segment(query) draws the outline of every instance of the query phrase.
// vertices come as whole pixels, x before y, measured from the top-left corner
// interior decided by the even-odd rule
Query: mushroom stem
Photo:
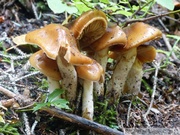
[[[137,48],[137,56],[135,62],[134,62],[132,67],[128,75],[125,86],[123,92],[123,94],[128,94],[137,95],[140,90],[142,78],[143,76],[143,64],[148,62],[152,62],[155,59],[156,55],[156,49],[152,46],[148,46],[142,45]]]
[[[114,102],[119,100],[119,98],[122,94],[122,92],[124,88],[125,83],[127,79],[128,74],[135,60],[137,52],[137,48],[132,48],[128,50],[127,51],[122,53],[123,54],[118,57],[118,63],[117,63],[113,73],[113,75],[109,82],[108,87],[109,87],[107,92],[107,96],[110,97],[108,96],[112,97],[113,101]]]
[[[60,73],[62,77],[61,83],[62,89],[66,90],[65,91],[65,95],[69,102],[72,103],[73,103],[74,99],[75,101],[76,96],[77,80],[77,73],[74,66],[71,64],[67,63],[67,62],[63,57],[57,56],[57,63]]]
[[[94,59],[102,66],[104,73],[103,72],[102,76],[104,79],[105,77],[106,66],[108,57],[107,53],[108,55],[108,50],[110,49],[106,48],[104,49],[103,49],[95,53]],[[104,80],[103,82],[97,81],[99,82],[94,82],[94,84],[95,94],[96,92],[98,96],[104,96]]]
[[[84,91],[83,89],[82,104],[82,117],[83,117],[92,121],[93,121],[94,106],[93,99],[93,81],[86,80],[85,79],[83,83]]]
[[[60,88],[60,84],[59,81],[55,80],[50,77],[47,77],[48,84],[49,86],[48,91],[49,89],[49,93],[52,93],[55,89],[59,89]]]
[[[138,94],[140,90],[142,77],[143,75],[143,69],[142,69],[143,67],[141,62],[136,58],[136,59],[130,71],[129,72],[125,85],[124,89],[122,93],[125,94],[137,95]]]

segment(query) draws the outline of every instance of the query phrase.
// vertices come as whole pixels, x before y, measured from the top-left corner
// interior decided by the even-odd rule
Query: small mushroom
[[[79,44],[79,47],[81,51],[85,51],[85,53],[89,56],[91,55],[88,55],[90,50],[91,50],[95,51],[93,47],[92,50],[90,47],[95,41],[99,39],[106,33],[107,25],[107,19],[105,13],[99,10],[91,10],[84,13],[75,20],[72,22],[66,25],[67,28],[71,30]],[[94,86],[98,86],[95,88],[99,90],[98,91],[99,94],[104,92],[103,89],[103,81],[100,85],[99,82],[96,82],[97,85]],[[110,35],[107,36],[110,37]]]
[[[79,42],[81,50],[82,49],[88,46],[92,43],[98,39],[105,33],[107,26],[107,19],[105,13],[99,10],[93,9],[95,10],[90,10],[84,13],[76,19],[70,23],[66,25],[67,28],[71,30],[74,35],[74,36]]]
[[[106,33],[100,38],[94,42],[90,45],[89,44],[89,48],[94,51],[94,55],[93,57],[103,68],[104,72],[103,76],[105,76],[107,60],[108,60],[108,54],[109,48],[113,47],[114,46],[121,48],[122,48],[126,45],[127,41],[127,38],[125,34],[121,28],[115,24],[110,24],[106,31]],[[95,84],[95,90],[97,94],[98,95],[103,96],[104,94],[104,82],[101,83],[97,82]]]
[[[76,95],[77,79],[77,74],[74,65],[88,64],[92,63],[92,59],[80,53],[77,47],[77,44],[75,39],[69,30],[65,27],[59,24],[51,24],[39,29],[38,29],[28,33],[25,37],[27,42],[32,43],[38,45],[49,58],[57,61],[57,64],[62,78],[61,83],[62,88],[64,89],[67,94],[67,98],[70,102],[75,100]]]
[[[102,78],[103,70],[100,64],[99,64],[94,59],[92,64],[77,66],[75,66],[77,73],[78,77],[82,79],[83,81],[83,88],[84,88],[82,100],[82,113],[83,117],[89,119],[89,120],[93,120],[93,114],[94,110],[93,101],[93,82],[98,81],[102,81]],[[58,66],[56,61],[49,58],[46,55],[42,50],[41,50],[37,52],[33,54],[32,54],[29,60],[31,65],[32,66],[37,69],[41,72],[46,76],[47,76],[49,85],[49,90],[51,93],[55,89],[60,87],[59,81],[61,80],[61,77]],[[72,93],[67,93],[70,94]]]
[[[82,104],[82,116],[87,119],[92,120],[93,120],[94,111],[93,94],[93,82],[98,81],[102,81],[102,79],[103,69],[99,63],[94,60],[92,64],[90,64],[82,66],[76,66],[76,70],[79,78],[83,79],[83,87]]]
[[[30,65],[38,70],[46,76],[48,81],[49,87],[49,91],[50,93],[54,91],[55,89],[60,88],[60,86],[59,81],[61,80],[61,76],[57,65],[56,62],[48,58],[45,53],[41,50],[39,50],[39,51],[31,55],[29,59]]]
[[[127,79],[128,74],[132,66],[135,61],[137,53],[137,48],[138,46],[143,44],[146,42],[160,38],[162,34],[160,30],[149,25],[141,22],[137,22],[123,29],[126,34],[127,38],[127,45],[123,48],[116,48],[118,47],[111,48],[111,52],[112,50],[114,54],[115,53],[117,63],[114,70],[113,75],[110,81],[108,86],[109,86],[107,94],[116,100],[118,100],[121,95],[124,88],[125,83]]]
[[[128,75],[123,92],[121,93],[126,94],[137,95],[139,93],[141,85],[143,73],[143,64],[146,63],[151,62],[155,59],[156,55],[156,49],[152,46],[142,45],[137,48],[137,56],[135,61],[132,66],[130,71],[129,71]]]

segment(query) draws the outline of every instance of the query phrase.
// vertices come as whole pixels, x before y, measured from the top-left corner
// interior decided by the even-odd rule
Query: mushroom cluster
[[[99,10],[91,10],[84,13],[76,19],[69,23],[63,26],[60,24],[50,24],[34,31],[27,33],[25,37],[25,41],[31,44],[36,44],[42,49],[32,55],[29,60],[31,65],[42,72],[43,74],[47,76],[49,83],[49,88],[50,92],[57,88],[61,88],[65,90],[65,95],[63,95],[70,103],[71,105],[75,104],[78,83],[83,86],[82,103],[82,116],[90,120],[93,120],[93,113],[94,109],[93,100],[94,95],[113,99],[112,103],[118,101],[122,94],[130,94],[137,95],[140,89],[141,81],[143,73],[142,66],[143,68],[143,63],[150,62],[155,58],[156,52],[155,47],[144,45],[144,43],[161,37],[161,31],[147,24],[140,22],[134,23],[124,28],[120,28],[118,25],[108,22],[105,14]],[[107,82],[105,88],[105,73],[108,72],[107,65],[108,58],[114,59],[114,66],[110,80]]]

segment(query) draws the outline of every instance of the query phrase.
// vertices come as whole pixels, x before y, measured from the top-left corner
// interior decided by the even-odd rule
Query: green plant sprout
[[[112,128],[117,129],[119,128],[116,121],[116,117],[117,113],[116,114],[115,107],[113,106],[109,107],[108,105],[108,101],[105,100],[104,102],[96,102],[95,109],[95,113],[97,109],[98,110],[97,113],[99,114],[96,114],[94,119],[95,121],[104,125],[107,125]]]
[[[4,135],[20,135],[17,128],[16,129],[16,125],[7,123],[5,124],[0,123],[0,133],[2,133]]]
[[[150,95],[151,96],[153,91],[149,84],[143,79],[142,78],[142,82],[145,87],[145,88]]]
[[[34,112],[44,107],[48,107],[52,106],[56,107],[60,109],[63,109],[70,110],[69,106],[68,105],[69,102],[67,100],[60,98],[60,94],[61,96],[64,92],[63,90],[59,89],[55,89],[52,93],[48,95],[47,100],[48,98],[47,102],[43,103],[36,103],[34,107],[33,108],[33,112]]]

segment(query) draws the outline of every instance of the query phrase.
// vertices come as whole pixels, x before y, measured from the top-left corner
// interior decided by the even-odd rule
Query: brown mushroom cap
[[[86,56],[80,53],[78,49],[77,48],[77,44],[75,39],[73,35],[67,28],[59,24],[51,24],[39,29],[38,29],[28,33],[25,38],[26,38],[26,41],[37,45],[46,53],[47,57],[53,59],[54,61],[59,54],[66,59],[67,62],[73,64],[88,64],[92,63],[92,60]]]
[[[86,80],[95,81],[99,81],[100,79],[100,82],[102,78],[101,78],[103,73],[103,69],[99,63],[94,60],[92,64],[90,64],[82,66],[76,66],[76,69],[78,76],[79,77]]]
[[[52,78],[53,80],[57,80],[57,81],[61,80],[61,76],[57,65],[56,61],[51,59],[47,57],[45,53],[44,54],[43,50],[39,50],[39,51],[31,55],[30,59],[29,60],[29,61],[31,65],[32,66],[37,69],[41,72],[46,76]]]
[[[128,49],[134,47],[136,47],[149,41],[154,40],[161,37],[162,36],[162,32],[158,29],[142,22],[137,22],[135,23],[134,23],[127,27],[123,29],[127,36],[128,41],[127,42],[127,46],[124,48]]]
[[[59,50],[60,46],[63,45],[69,44],[69,42],[73,42],[70,44],[74,44],[76,43],[72,40],[70,35],[71,35],[67,28],[64,27],[64,26],[57,24],[51,24],[39,29],[38,29],[28,33],[25,38],[26,41],[32,43],[33,43],[37,45],[45,52],[48,57],[55,60]]]
[[[75,20],[67,25],[68,28],[73,32],[74,36],[78,41],[79,39],[80,47],[81,48],[83,48],[94,42],[94,41],[98,39],[105,33],[107,26],[107,19],[105,13],[99,10],[91,10],[84,13],[79,17]]]
[[[127,38],[125,33],[124,32],[119,26],[115,25],[110,25],[107,29],[105,34],[100,38],[94,42],[89,46],[92,50],[97,51],[99,51],[105,48],[115,46],[119,46],[119,48],[123,48],[124,44],[125,46],[127,42]]]
[[[137,57],[139,60],[140,61],[143,63],[151,62],[155,59],[156,55],[156,49],[152,46],[142,45],[138,47],[137,50]]]

